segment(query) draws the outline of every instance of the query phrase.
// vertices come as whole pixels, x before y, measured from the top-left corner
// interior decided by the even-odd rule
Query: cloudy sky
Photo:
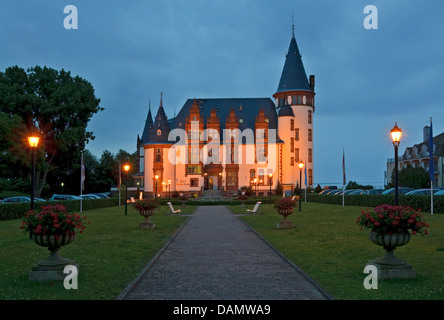
[[[400,148],[402,153],[405,147],[422,142],[422,129],[433,117],[434,135],[444,131],[444,2],[440,0],[276,0],[155,0],[138,1],[0,0],[0,71],[15,64],[26,69],[37,65],[66,70],[91,82],[105,110],[94,116],[88,127],[97,137],[86,146],[99,158],[105,149],[115,153],[120,149],[135,152],[137,135],[142,133],[150,100],[153,114],[157,112],[162,91],[167,117],[174,117],[188,98],[271,97],[276,92],[291,37],[292,13],[294,17],[295,33],[307,74],[316,76],[316,108],[314,116],[314,183],[323,185],[342,182],[342,153],[345,148],[347,179],[383,187],[387,159],[394,155],[389,133],[396,121],[404,132]],[[78,30],[65,30],[63,23],[65,18],[64,9],[66,5],[76,5],[78,12]],[[363,13],[365,5],[375,5],[378,10],[378,30],[365,30],[363,23],[367,15]]]

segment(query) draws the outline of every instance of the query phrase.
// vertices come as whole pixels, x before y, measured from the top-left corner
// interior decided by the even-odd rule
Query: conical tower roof
[[[294,34],[294,30],[293,32],[291,40],[283,70],[281,76],[277,91],[276,93],[293,90],[301,90],[314,91],[310,87],[302,60]]]
[[[153,120],[151,112],[151,104],[149,101],[149,109],[147,117],[145,122],[145,126],[143,131],[141,140],[143,144],[144,143],[148,142],[149,136],[149,132],[153,125]]]
[[[172,143],[168,141],[168,137],[170,130],[167,117],[163,108],[162,93],[159,108],[152,127],[149,131],[149,143]]]

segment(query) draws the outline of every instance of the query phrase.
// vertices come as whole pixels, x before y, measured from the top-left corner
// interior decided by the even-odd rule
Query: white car
[[[18,196],[16,197],[11,197],[3,199],[4,200],[0,202],[2,203],[16,203],[27,202],[31,202],[31,198],[26,196]],[[44,199],[40,198],[34,198],[34,201],[37,202],[45,201]]]

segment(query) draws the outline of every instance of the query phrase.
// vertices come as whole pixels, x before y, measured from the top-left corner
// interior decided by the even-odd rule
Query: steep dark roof
[[[435,147],[434,153],[432,153],[436,156],[444,156],[444,132],[434,137],[433,138],[433,143]],[[426,141],[415,145],[411,148],[417,147],[420,151],[424,144],[428,149],[429,145],[429,140]]]
[[[151,112],[151,107],[149,103],[149,109],[147,117],[145,122],[145,126],[143,131],[141,140],[143,144],[149,141],[149,132],[153,125],[153,120]]]
[[[275,129],[277,134],[277,128],[278,122],[276,110],[273,101],[269,98],[221,98],[217,99],[188,99],[180,111],[175,118],[168,121],[171,129],[178,128],[184,129],[187,115],[188,116],[194,100],[197,100],[202,117],[203,116],[205,128],[207,127],[207,120],[210,115],[213,108],[220,120],[221,130],[225,129],[225,124],[231,110],[233,109],[237,117],[242,120],[239,126],[240,131],[249,128],[255,131],[255,122],[261,108],[264,110],[265,117],[269,119],[269,129]],[[282,142],[277,135],[277,142]]]
[[[293,34],[288,51],[278,87],[277,91],[276,93],[285,91],[294,90],[302,90],[313,91],[310,87],[302,60],[294,34]]]
[[[154,123],[148,133],[148,140],[144,143],[156,144],[169,143],[173,143],[168,141],[168,137],[170,130],[170,128],[167,117],[164,110],[163,105],[162,99],[161,97],[160,105],[156,116],[154,120]],[[162,134],[158,135],[158,132],[159,128]]]

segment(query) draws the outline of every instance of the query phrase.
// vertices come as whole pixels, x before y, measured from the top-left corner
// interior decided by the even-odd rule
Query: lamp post
[[[34,199],[35,179],[35,149],[37,148],[39,141],[39,137],[33,136],[29,137],[28,136],[28,141],[31,148],[32,154],[32,163],[31,182],[31,210],[34,210]]]
[[[257,198],[257,181],[258,181],[255,177],[254,181],[255,185],[255,198]]]
[[[271,205],[272,200],[271,199],[272,192],[271,190],[272,184],[271,182],[272,176],[271,172],[268,176],[269,176],[269,184],[270,188],[269,195],[269,204]]]
[[[61,193],[64,194],[64,182],[62,182],[61,185]]]
[[[395,204],[398,205],[399,203],[398,172],[398,148],[402,134],[402,131],[397,125],[395,121],[395,125],[393,128],[390,132],[392,139],[394,147],[395,155]]]
[[[165,182],[162,181],[162,185],[161,196],[162,194],[165,195],[166,191],[166,189],[164,189],[165,185]]]
[[[301,201],[302,197],[301,195],[302,189],[302,171],[304,167],[304,163],[301,159],[298,164],[300,172],[299,190],[299,211],[301,211]]]
[[[168,179],[168,195],[169,201],[171,198],[170,190],[171,184],[171,179]]]
[[[126,174],[126,180],[125,197],[125,215],[127,215],[127,210],[128,194],[128,173],[130,166],[128,165],[124,165],[124,170]]]
[[[159,175],[155,175],[155,200],[157,200],[157,180],[159,179]]]

